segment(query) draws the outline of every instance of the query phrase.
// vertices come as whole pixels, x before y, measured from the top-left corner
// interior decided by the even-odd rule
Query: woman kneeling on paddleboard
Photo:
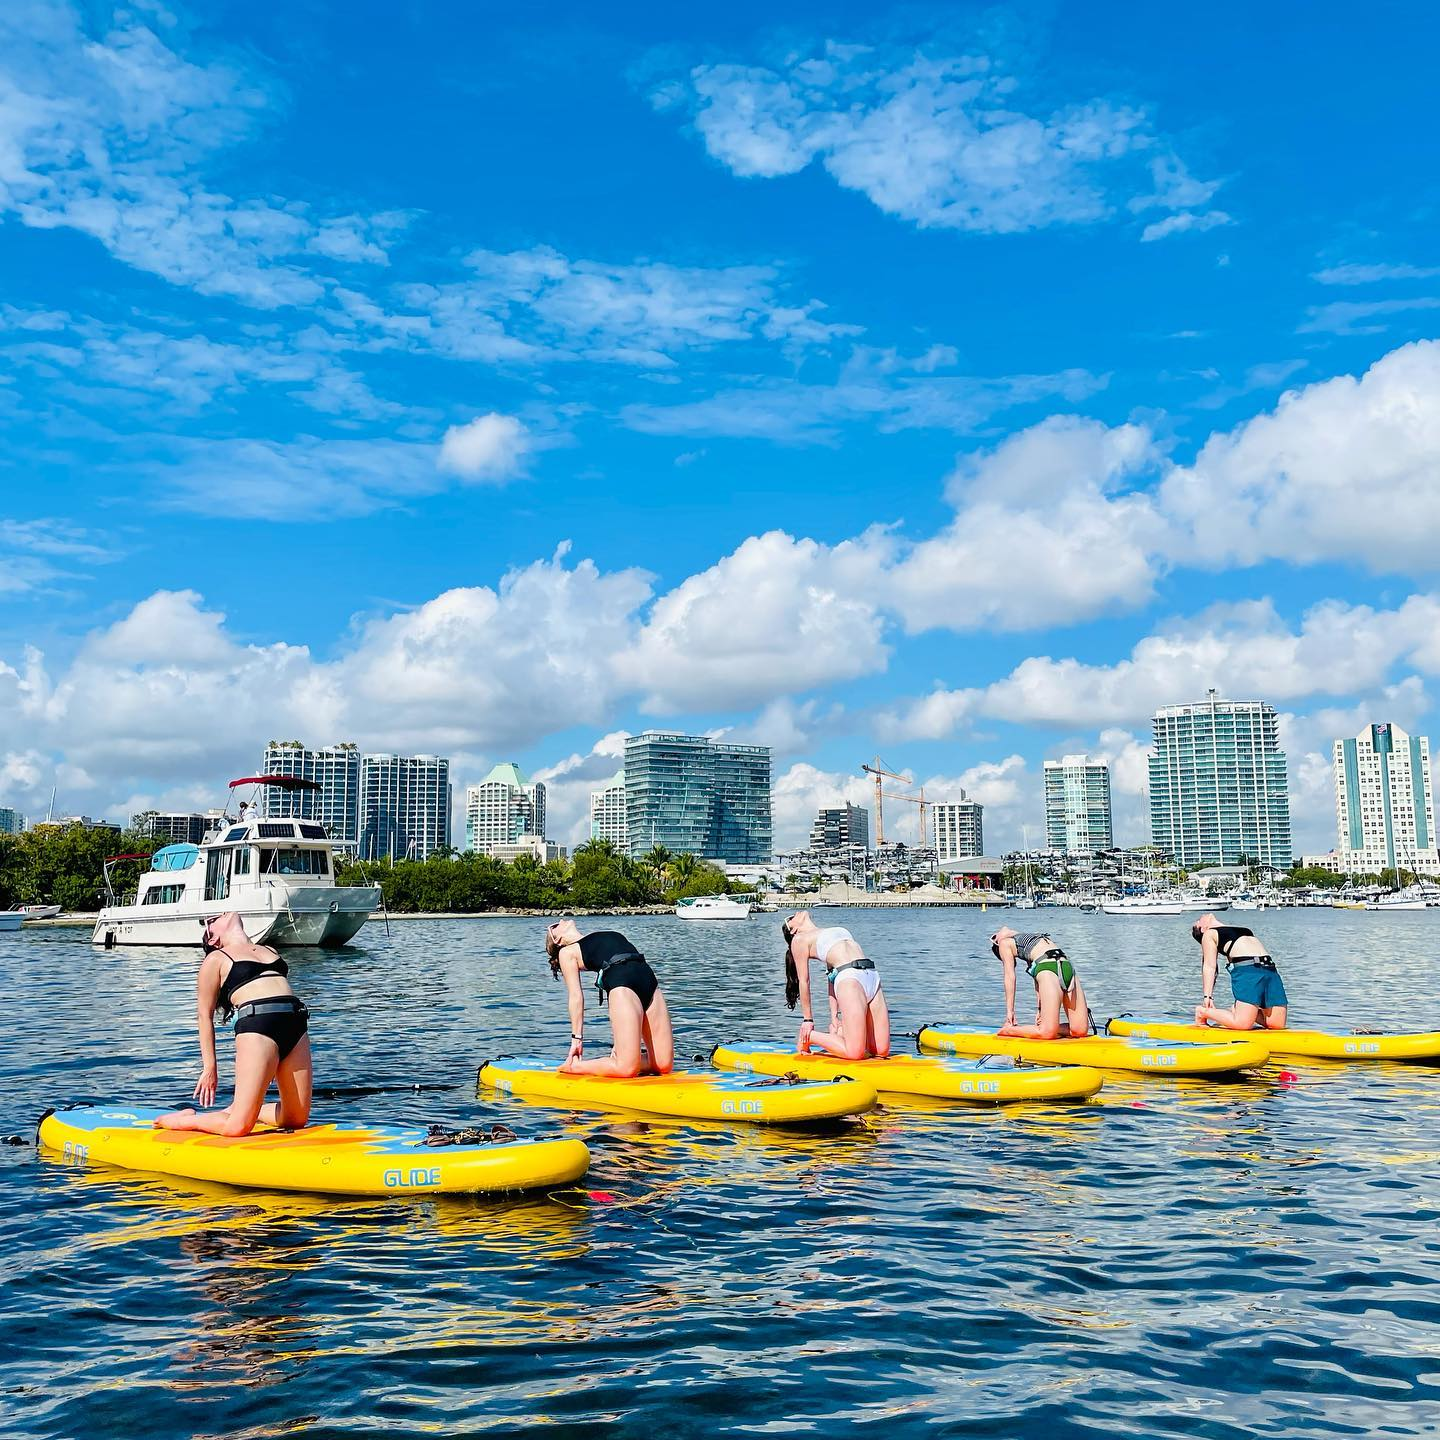
[[[1090,1030],[1087,1002],[1072,962],[1047,933],[1018,932],[1003,926],[991,937],[991,951],[1002,962],[1007,1021],[996,1034],[1003,1036],[1047,1040],[1084,1037]],[[1037,1014],[1034,1025],[1016,1024],[1016,961],[1023,963],[1036,988]],[[1060,1020],[1063,1007],[1066,1021]]]
[[[286,1130],[303,1128],[309,1120],[313,1080],[307,1009],[289,986],[287,963],[272,949],[249,942],[239,915],[231,911],[206,921],[202,941],[205,951],[197,979],[197,1018],[203,1069],[193,1095],[204,1107],[214,1103],[218,1080],[215,1038],[215,1013],[224,1021],[234,1017],[235,1079],[232,1103],[223,1111],[202,1112],[187,1108],[160,1116],[154,1123],[159,1128],[201,1131],[232,1137],[248,1135],[259,1121]],[[280,1100],[266,1104],[264,1097],[272,1081],[276,1084]]]
[[[1221,925],[1213,914],[1205,914],[1192,927],[1192,936],[1202,947],[1202,1001],[1195,1011],[1195,1024],[1212,1023],[1225,1029],[1248,1030],[1260,1023],[1266,1029],[1286,1029],[1288,999],[1278,971],[1264,944],[1246,927]],[[1223,1010],[1214,1006],[1214,991],[1220,955],[1226,959],[1234,1001],[1233,1010]]]
[[[801,1001],[802,1023],[796,1040],[796,1052],[807,1053],[813,1046],[841,1058],[856,1060],[870,1056],[885,1057],[890,1054],[890,1024],[888,1007],[874,962],[867,958],[849,930],[842,927],[817,928],[808,911],[800,911],[781,924],[785,943],[785,995],[787,1008],[792,1009]],[[816,1031],[811,1002],[809,962],[817,958],[826,968],[831,1032]]]
[[[632,1078],[643,1073],[668,1074],[674,1069],[674,1045],[670,1016],[656,976],[644,956],[620,932],[602,930],[583,936],[573,920],[562,920],[546,928],[546,951],[553,977],[565,979],[571,1025],[571,1045],[561,1072],[623,1078]],[[614,1046],[609,1056],[592,1060],[583,1059],[584,994],[580,977],[582,969],[597,974],[596,986],[610,1013]]]

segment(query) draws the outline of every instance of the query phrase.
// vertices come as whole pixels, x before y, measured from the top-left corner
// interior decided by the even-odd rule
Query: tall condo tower
[[[1223,701],[1213,689],[1204,703],[1163,707],[1153,718],[1153,750],[1149,758],[1151,839],[1185,868],[1214,864],[1234,864],[1244,857],[1281,869],[1293,863],[1286,758],[1278,745],[1278,720],[1273,706],[1261,701]]]
[[[1333,751],[1337,830],[1337,860],[1350,873],[1377,873],[1384,869],[1404,868],[1431,875],[1440,872],[1440,854],[1437,849],[1428,737],[1409,735],[1393,724],[1371,724],[1353,738],[1334,740]]]
[[[408,757],[386,754],[366,754],[361,761],[360,857],[369,860],[424,859],[451,846],[451,788],[449,778],[449,759],[427,755]]]
[[[354,853],[359,841],[361,797],[361,756],[357,745],[347,742],[309,750],[298,741],[270,741],[265,748],[260,774],[300,777],[320,784],[320,791],[290,791],[264,786],[261,801],[266,818],[304,818],[322,821],[332,839]]]
[[[484,781],[466,788],[466,848],[473,852],[492,853],[497,846],[511,846],[523,836],[534,836],[543,840],[546,835],[546,788],[542,782],[529,782],[514,763],[504,763],[495,765]]]
[[[648,731],[626,740],[624,773],[628,849],[633,856],[642,856],[655,846],[735,863],[760,864],[772,858],[771,799],[771,753],[769,747],[731,744],[702,737]]]
[[[980,802],[967,798],[962,790],[960,800],[951,802],[936,802],[930,807],[938,862],[942,864],[964,858],[980,856],[984,854],[983,823],[983,806]]]
[[[1047,848],[1069,854],[1092,854],[1114,847],[1109,766],[1084,755],[1072,755],[1044,763],[1044,787]]]
[[[628,833],[625,788],[625,775],[623,769],[590,794],[590,838],[608,842],[622,853],[628,852]]]
[[[859,845],[868,850],[870,845],[870,821],[869,810],[846,801],[842,806],[823,808],[818,811],[810,832],[809,845],[811,850],[823,850],[845,845]]]

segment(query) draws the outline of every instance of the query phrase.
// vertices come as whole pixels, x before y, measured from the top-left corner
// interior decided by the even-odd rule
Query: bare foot
[[[152,1123],[153,1128],[159,1128],[175,1130],[188,1130],[193,1129],[197,1113],[193,1108],[184,1108],[157,1117]]]

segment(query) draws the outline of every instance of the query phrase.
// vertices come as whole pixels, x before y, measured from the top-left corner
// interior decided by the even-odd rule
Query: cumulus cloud
[[[1141,109],[1096,97],[1053,108],[1021,109],[1022,86],[991,57],[829,43],[785,55],[776,65],[702,64],[660,86],[652,95],[657,107],[687,112],[709,154],[739,177],[774,179],[819,164],[840,186],[861,193],[884,212],[923,226],[1002,234],[1105,220],[1122,210],[1160,209],[1185,219],[1170,228],[1207,228],[1229,217],[1192,208],[1207,205],[1217,185],[1195,180]],[[1168,233],[1164,219],[1150,223],[1149,232]]]
[[[450,427],[444,435],[438,462],[441,468],[470,481],[501,482],[520,474],[533,443],[526,426],[515,417],[492,412],[461,425]]]
[[[1440,266],[1421,266],[1407,263],[1387,264],[1346,263],[1321,269],[1313,277],[1322,284],[1347,286],[1406,280],[1422,280],[1440,277]]]
[[[750,539],[713,566],[688,578],[656,603],[634,646],[617,659],[617,670],[633,682],[651,711],[749,705],[777,692],[794,693],[883,669],[888,655],[881,617],[874,603],[864,598],[876,568],[876,556],[862,540],[831,548],[775,531]]]
[[[1161,485],[1160,502],[1169,516],[1188,531],[1198,552],[1211,565],[1246,565],[1273,558],[1306,565],[1329,560],[1361,565],[1379,572],[1434,572],[1440,535],[1440,487],[1434,483],[1440,459],[1440,342],[1422,340],[1390,352],[1359,377],[1341,376],[1286,393],[1274,409],[1206,442],[1192,465],[1175,468]]]
[[[1294,630],[1284,622],[1268,599],[1215,606],[1197,616],[1176,619],[1137,643],[1127,658],[1108,664],[1086,663],[1073,658],[1028,657],[1003,678],[987,685],[953,690],[942,688],[881,715],[886,734],[897,739],[940,739],[982,718],[1065,729],[1086,729],[1144,724],[1159,706],[1201,699],[1212,686],[1231,698],[1262,698],[1280,703],[1368,692],[1383,684],[1397,664],[1440,674],[1440,596],[1418,593],[1388,612],[1328,599],[1311,608]]]

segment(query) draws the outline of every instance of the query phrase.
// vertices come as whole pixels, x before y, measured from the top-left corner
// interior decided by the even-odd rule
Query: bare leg
[[[867,1046],[869,1054],[878,1057],[887,1057],[890,1053],[890,1018],[882,986],[869,1003],[867,1013]]]
[[[863,987],[857,983],[841,982],[835,989],[839,1012],[839,1023],[834,1032],[812,1032],[811,1044],[826,1053],[840,1058],[855,1060],[865,1058],[869,1031],[867,1005]]]
[[[1259,1009],[1259,1017],[1265,1029],[1283,1029],[1287,1027],[1288,1011],[1287,1005]]]
[[[1248,1030],[1253,1029],[1260,1014],[1259,1008],[1251,1004],[1236,1002],[1232,1010],[1226,1010],[1211,1006],[1197,1006],[1195,1013],[1195,1020],[1197,1024],[1211,1023],[1221,1028],[1236,1030]],[[1283,1006],[1280,1012],[1283,1018]]]
[[[996,1033],[1000,1036],[1048,1040],[1060,1037],[1060,1018],[1063,994],[1058,978],[1047,971],[1038,976],[1037,991],[1039,1005],[1036,1024],[1027,1026],[1019,1024],[1004,1026]]]
[[[610,1056],[591,1060],[575,1060],[561,1067],[564,1073],[597,1075],[618,1078],[633,1078],[641,1074],[641,1046],[644,1015],[638,995],[628,988],[619,987],[609,992],[608,1001],[614,1044]]]
[[[1077,979],[1071,992],[1064,1000],[1070,1038],[1084,1038],[1089,1032],[1089,1020],[1088,1007],[1082,987]]]
[[[261,1120],[282,1129],[301,1129],[309,1122],[313,1084],[313,1064],[308,1035],[302,1037],[296,1046],[279,1066],[276,1076],[276,1082],[280,1097],[278,1102],[272,1102],[261,1107]]]
[[[181,1110],[159,1117],[155,1123],[157,1128],[196,1131],[232,1137],[248,1135],[259,1119],[266,1091],[275,1075],[279,1064],[278,1047],[267,1037],[251,1032],[235,1036],[235,1089],[231,1104],[223,1111],[198,1112],[192,1109]]]
[[[652,1072],[658,1074],[670,1074],[674,1068],[674,1037],[667,1006],[662,992],[657,989],[649,1007],[645,1012],[642,1027],[644,1044],[648,1052]]]

